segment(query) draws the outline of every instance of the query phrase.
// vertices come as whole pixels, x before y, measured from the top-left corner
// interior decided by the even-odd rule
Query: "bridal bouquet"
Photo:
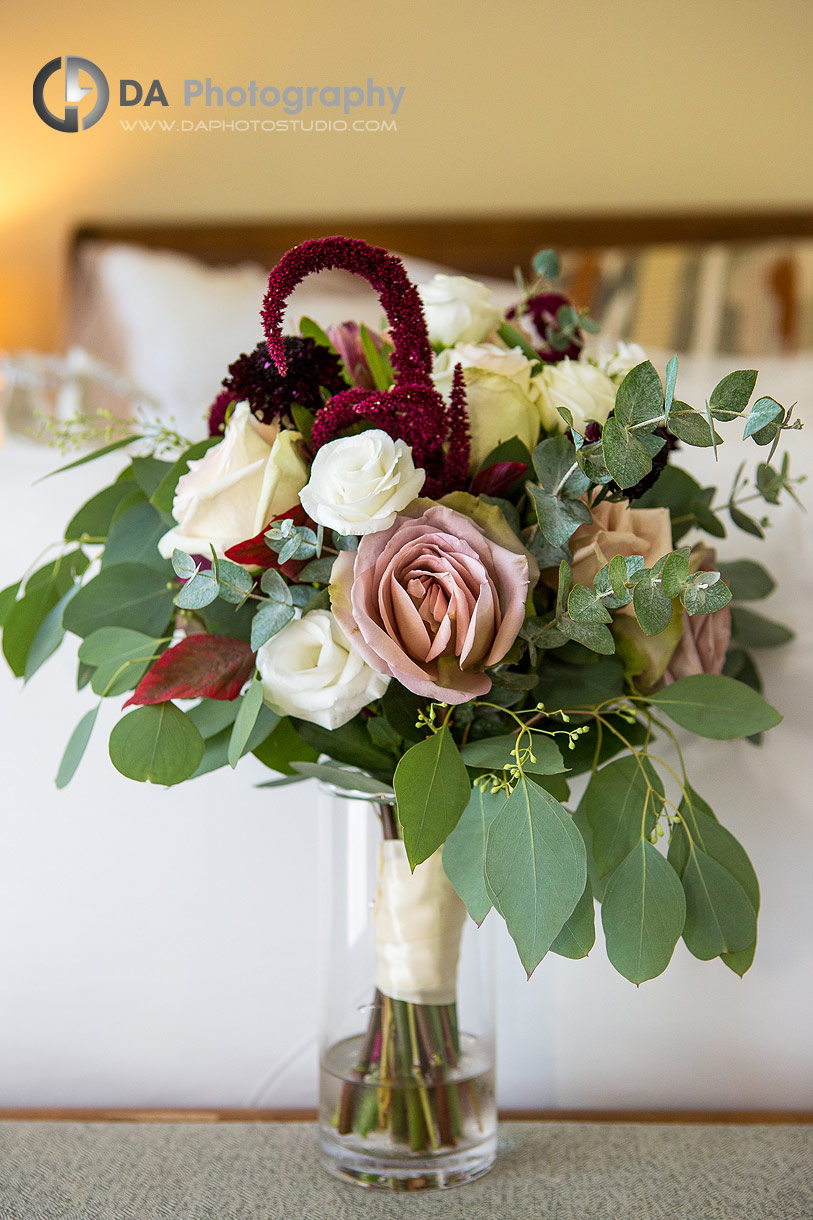
[[[594,944],[594,899],[599,900],[607,953],[615,968],[636,984],[663,972],[681,936],[691,953],[743,973],[754,958],[759,887],[747,854],[692,785],[676,726],[708,739],[758,738],[781,718],[763,698],[751,648],[781,643],[791,634],[747,606],[773,589],[771,576],[752,560],[718,562],[713,547],[729,524],[760,537],[766,522],[743,511],[747,501],[773,505],[793,488],[786,457],[773,460],[792,413],[769,396],[753,398],[757,372],[732,371],[694,407],[676,397],[677,359],[669,360],[664,381],[639,348],[603,350],[587,338],[596,326],[555,288],[556,256],[537,254],[533,283],[519,282],[517,306],[503,314],[482,284],[442,275],[416,289],[396,256],[338,236],[306,243],[288,252],[272,273],[261,313],[266,339],[232,364],[208,415],[208,434],[168,460],[131,433],[99,452],[133,444],[136,452],[116,480],[76,512],[55,559],[0,595],[5,657],[17,674],[30,677],[69,633],[80,638],[78,685],[125,703],[108,745],[113,766],[133,780],[173,786],[252,754],[275,773],[268,787],[317,778],[377,801],[386,838],[398,843],[407,876],[430,860],[437,903],[452,902],[452,941],[465,911],[480,924],[493,907],[505,921],[529,975],[548,951],[583,958]],[[455,1005],[400,998],[380,987],[357,1075],[336,1119],[341,1132],[365,1123],[359,1090],[406,1056],[426,1073],[450,1068],[457,1052]],[[309,272],[342,267],[366,278],[379,295],[387,328],[377,333],[349,321],[325,332],[305,318],[296,336],[281,336],[285,298]],[[685,446],[715,447],[732,431],[760,461],[722,497],[682,468]],[[375,1123],[398,1123],[417,1150],[455,1141],[463,1101],[439,1093],[415,1114],[377,1102]],[[62,759],[57,784],[69,782],[90,735],[98,708],[81,720]],[[577,808],[568,808],[570,783],[588,774]]]

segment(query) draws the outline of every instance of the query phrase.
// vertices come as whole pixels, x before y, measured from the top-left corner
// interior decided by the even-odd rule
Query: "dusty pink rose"
[[[509,530],[493,541],[493,531],[445,505],[415,508],[415,516],[401,515],[389,529],[363,537],[357,552],[342,552],[334,564],[331,597],[334,615],[369,666],[391,676],[416,695],[456,705],[488,692],[492,681],[482,670],[500,661],[513,644],[525,618],[525,606],[533,562]]]
[[[668,508],[632,509],[626,501],[615,502],[604,501],[592,511],[592,521],[578,528],[570,542],[573,557],[572,564],[574,583],[592,584],[597,572],[617,554],[625,556],[642,555],[647,567],[651,567],[658,559],[672,550],[671,521]]]
[[[691,616],[682,611],[682,634],[663,676],[663,684],[668,685],[681,678],[697,674],[721,674],[731,636],[731,617],[729,605],[716,612]],[[691,570],[714,570],[716,562],[715,550],[706,548],[698,563],[690,561]]]

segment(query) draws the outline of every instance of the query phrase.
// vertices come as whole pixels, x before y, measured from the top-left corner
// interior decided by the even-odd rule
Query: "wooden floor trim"
[[[161,1123],[290,1122],[315,1120],[317,1111],[308,1109],[260,1109],[226,1108],[209,1109],[123,1108],[0,1108],[0,1121],[55,1121]],[[500,1111],[501,1121],[585,1122],[688,1124],[813,1125],[813,1112],[778,1110],[552,1110],[514,1109]]]

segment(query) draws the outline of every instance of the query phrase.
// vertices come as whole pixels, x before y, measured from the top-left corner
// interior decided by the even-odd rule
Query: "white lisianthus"
[[[488,455],[502,442],[517,436],[531,452],[538,441],[540,428],[538,408],[534,404],[540,393],[532,377],[532,366],[519,348],[508,349],[486,344],[459,344],[440,353],[435,359],[432,379],[437,388],[446,398],[450,397],[455,365],[463,366],[466,385],[466,407],[469,420],[471,444],[470,470],[472,474],[481,468]]]
[[[534,379],[539,391],[538,403],[542,424],[548,433],[561,433],[569,427],[557,409],[564,406],[571,412],[574,426],[579,433],[583,433],[587,422],[591,420],[603,424],[614,407],[617,387],[613,380],[604,371],[589,363],[566,358],[556,363],[547,365]]]
[[[300,619],[291,621],[261,647],[257,653],[256,664],[262,683],[265,702],[278,714],[294,716],[332,730],[348,722],[366,705],[384,694],[391,679],[372,669],[352,646],[341,626],[329,610],[317,609],[309,612]]]
[[[402,440],[394,440],[382,430],[369,430],[357,435],[340,438],[328,443],[318,450],[311,468],[309,481],[299,494],[301,504],[312,519],[344,535],[365,535],[389,528],[399,512],[406,508],[420,493],[425,477],[424,470],[415,468],[410,447]]]
[[[418,286],[431,343],[449,347],[459,342],[479,343],[502,321],[502,310],[492,300],[492,291],[486,286],[467,277],[437,274],[428,282]]]
[[[175,548],[190,554],[209,555],[211,545],[220,558],[231,547],[256,535],[275,517],[296,506],[299,491],[308,480],[307,466],[300,452],[301,436],[296,432],[277,429],[258,423],[246,402],[235,405],[222,440],[198,460],[189,462],[189,471],[179,479],[173,504],[173,515],[177,524],[159,540],[158,549],[165,558],[170,558]]]
[[[630,371],[640,363],[647,361],[648,357],[643,348],[639,344],[619,341],[613,349],[599,349],[595,361],[599,368],[612,379],[619,384]]]

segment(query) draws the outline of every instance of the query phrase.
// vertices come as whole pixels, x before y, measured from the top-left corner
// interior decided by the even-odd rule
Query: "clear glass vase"
[[[371,1187],[410,1190],[455,1186],[483,1175],[493,1164],[496,1148],[493,919],[477,929],[443,872],[440,851],[411,873],[398,832],[397,812],[391,803],[322,786],[320,800],[320,898],[321,904],[320,1141],[323,1166],[333,1175]]]

